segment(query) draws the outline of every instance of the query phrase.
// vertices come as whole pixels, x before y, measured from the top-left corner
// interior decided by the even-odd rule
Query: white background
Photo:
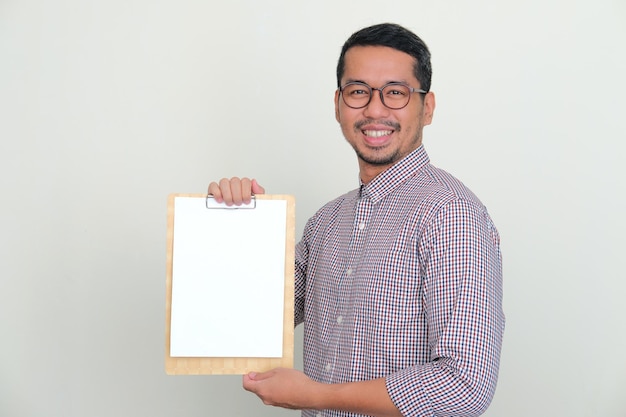
[[[143,0],[0,0],[0,416],[297,416],[298,412],[265,407],[256,397],[242,390],[240,376],[166,376],[164,370],[166,197],[171,192],[204,192],[209,181],[230,175],[256,176],[269,192],[296,195],[298,234],[309,216],[326,201],[357,186],[356,160],[334,120],[335,65],[342,43],[355,29],[384,21],[399,22],[422,36],[432,50],[437,107],[433,125],[425,129],[425,144],[434,164],[458,176],[484,201],[499,228],[503,243],[507,324],[498,391],[487,416],[625,417],[626,413],[626,288],[624,268],[626,195],[625,141],[626,3],[622,0],[447,1],[345,1],[241,0],[228,2]],[[296,356],[301,356],[301,329],[297,330]]]

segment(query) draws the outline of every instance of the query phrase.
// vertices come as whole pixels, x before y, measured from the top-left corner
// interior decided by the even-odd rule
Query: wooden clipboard
[[[229,208],[221,206],[205,194],[172,194],[168,197],[167,212],[167,256],[166,279],[166,315],[165,370],[168,375],[199,375],[244,374],[251,371],[261,372],[277,367],[293,367],[294,345],[294,275],[295,253],[295,198],[289,195],[255,195],[251,206],[240,208]],[[206,216],[212,216],[218,211],[229,210],[228,218],[239,215],[241,219],[253,212],[263,207],[284,207],[284,268],[284,277],[271,277],[273,286],[282,284],[284,287],[282,309],[282,348],[279,356],[275,354],[266,356],[243,356],[239,353],[231,356],[223,353],[212,356],[199,355],[183,356],[179,354],[172,356],[172,323],[173,287],[187,279],[180,275],[182,267],[175,265],[175,260],[181,260],[180,253],[185,249],[180,249],[185,234],[176,233],[176,209],[177,203],[179,208],[179,224],[183,228],[182,202],[189,202],[195,207],[203,203]],[[249,296],[246,286],[242,286],[233,291],[216,294],[207,294],[206,299],[221,300],[240,307],[241,299]],[[224,280],[230,277],[211,278],[211,265],[217,262],[207,254],[206,259],[202,258],[205,277],[201,276],[201,280]],[[263,245],[263,236],[259,236],[253,226],[250,231],[250,223],[246,223],[246,230],[239,230],[243,237],[257,236]],[[174,312],[180,311],[183,304],[175,293]],[[212,239],[221,239],[214,235],[214,230],[199,230]],[[196,327],[199,332],[205,331],[204,326]],[[179,248],[178,257],[174,254],[175,247]],[[281,341],[273,338],[274,346]],[[277,248],[282,244],[278,242],[272,247]],[[247,340],[252,346],[256,340]],[[259,305],[263,305],[263,300],[259,300]],[[175,238],[180,240],[175,245]],[[220,320],[218,313],[215,320]],[[175,333],[176,341],[179,333]],[[238,231],[232,231],[229,236]],[[255,314],[253,309],[249,314]],[[196,212],[201,209],[193,208]],[[282,218],[283,211],[279,211]],[[275,235],[274,242],[278,241]]]

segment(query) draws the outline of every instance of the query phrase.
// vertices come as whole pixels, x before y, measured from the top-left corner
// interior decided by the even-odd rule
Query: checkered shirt
[[[502,309],[502,272],[498,233],[484,206],[472,192],[450,174],[431,165],[425,149],[420,147],[365,185],[326,204],[307,223],[303,236],[296,249],[296,324],[304,322],[304,372],[313,379],[326,383],[340,383],[385,377],[387,390],[393,402],[405,416],[477,416],[487,408],[495,391],[505,318]],[[304,410],[303,416],[354,416],[358,414],[330,410],[320,411]]]

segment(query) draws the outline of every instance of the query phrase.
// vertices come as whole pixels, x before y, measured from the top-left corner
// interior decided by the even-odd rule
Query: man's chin
[[[368,164],[374,166],[385,166],[390,165],[398,161],[398,157],[397,153],[390,154],[377,154],[374,152],[366,153],[357,151],[357,155],[359,159]]]

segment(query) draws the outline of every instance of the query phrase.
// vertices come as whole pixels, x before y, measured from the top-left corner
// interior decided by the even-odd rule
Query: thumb
[[[271,377],[276,373],[274,369],[269,371],[263,372],[249,372],[247,377],[251,380],[257,381],[261,381],[267,379]]]
[[[249,391],[252,391],[259,381],[269,378],[272,374],[269,372],[262,372],[264,373],[256,372],[249,372],[243,375],[243,388]]]
[[[242,385],[245,390],[253,392],[255,388],[256,383],[255,379],[256,373],[252,372],[243,375],[243,383]]]
[[[256,179],[253,179],[252,182],[251,186],[251,190],[253,194],[263,194],[265,193],[265,189],[260,185],[258,183]]]

